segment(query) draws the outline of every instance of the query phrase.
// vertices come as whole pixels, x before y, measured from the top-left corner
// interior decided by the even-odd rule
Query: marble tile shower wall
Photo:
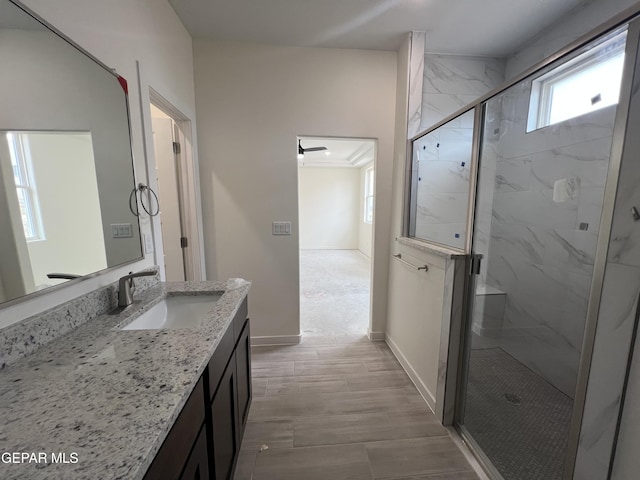
[[[445,118],[503,83],[505,70],[505,60],[498,58],[462,56],[430,54],[424,54],[424,65],[420,130],[423,130]]]
[[[488,170],[495,165],[492,216],[488,251],[484,281],[506,293],[506,303],[501,342],[502,348],[569,396],[574,394],[596,246],[602,202],[612,139],[615,107],[606,108],[562,123],[526,133],[530,83],[524,82],[515,86],[493,102],[501,102],[499,128],[488,133],[499,137],[496,141],[497,149],[489,141]],[[554,198],[554,183],[564,179],[577,186],[560,201]]]
[[[469,189],[473,128],[473,111],[437,129],[415,143],[418,158],[417,165],[416,225],[415,236],[421,238],[462,249],[464,248]]]

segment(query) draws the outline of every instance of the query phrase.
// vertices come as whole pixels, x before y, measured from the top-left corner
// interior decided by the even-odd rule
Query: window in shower
[[[469,197],[474,121],[474,110],[472,109],[414,140],[412,157],[410,201],[409,209],[410,215],[409,236],[463,250],[465,246]]]
[[[528,127],[528,132],[564,121],[618,103],[624,59],[624,50],[627,32],[624,30],[610,35],[587,51],[533,80],[531,90]]]

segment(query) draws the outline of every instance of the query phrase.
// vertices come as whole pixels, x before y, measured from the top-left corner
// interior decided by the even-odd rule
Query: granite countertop
[[[239,279],[226,282],[162,283],[148,289],[129,307],[118,315],[101,315],[0,371],[0,479],[142,479],[243,300],[249,292],[250,283]],[[196,329],[168,330],[121,330],[117,328],[128,323],[166,296],[213,294],[223,292],[203,325]],[[46,462],[8,463],[7,452],[41,453],[46,455]],[[64,453],[68,463],[51,463],[51,453]]]

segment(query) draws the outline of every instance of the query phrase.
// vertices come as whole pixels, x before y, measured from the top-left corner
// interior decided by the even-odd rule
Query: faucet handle
[[[133,295],[135,291],[136,288],[134,280],[134,278],[133,276],[129,278],[129,290],[131,295]],[[133,272],[128,273],[131,275]]]

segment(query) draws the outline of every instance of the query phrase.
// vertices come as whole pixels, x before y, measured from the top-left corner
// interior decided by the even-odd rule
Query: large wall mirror
[[[10,0],[0,0],[0,92],[2,107],[0,111],[0,236],[0,304],[13,301],[68,281],[65,277],[76,278],[140,259],[142,254],[138,219],[130,208],[130,195],[135,186],[129,124],[126,83],[110,70],[77,48]]]

